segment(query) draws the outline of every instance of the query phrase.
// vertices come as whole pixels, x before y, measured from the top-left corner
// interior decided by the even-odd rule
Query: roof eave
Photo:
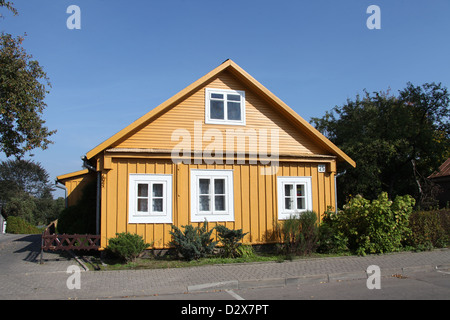
[[[64,181],[72,179],[76,177],[85,175],[89,173],[89,171],[88,169],[84,169],[79,171],[69,173],[62,175],[56,177],[56,181],[63,183]]]

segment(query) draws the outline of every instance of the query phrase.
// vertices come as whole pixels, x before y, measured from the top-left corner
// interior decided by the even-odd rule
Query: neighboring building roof
[[[428,177],[430,179],[447,177],[450,176],[450,158],[449,158],[439,167],[438,171],[435,172]]]
[[[58,176],[57,179],[58,182],[62,182],[62,184],[65,180],[69,180],[79,176],[81,176],[89,173],[89,171],[88,169],[84,169],[82,170]]]
[[[94,148],[86,154],[86,159],[91,159],[100,153],[114,145],[118,141],[138,130],[144,126],[150,121],[165,112],[175,104],[181,101],[226,69],[264,98],[270,101],[275,108],[284,116],[291,120],[296,125],[298,129],[305,133],[319,145],[333,154],[337,156],[339,160],[345,161],[355,168],[356,163],[347,155],[324,136],[310,124],[302,118],[282,101],[235,63],[231,59],[226,61],[172,97],[117,133]]]

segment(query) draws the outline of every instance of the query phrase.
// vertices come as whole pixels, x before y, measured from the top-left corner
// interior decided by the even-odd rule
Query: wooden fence
[[[61,250],[96,250],[100,248],[100,235],[78,234],[58,234],[54,233],[55,228],[53,223],[46,228],[42,234],[42,238],[41,253],[40,262],[42,265],[43,251],[46,250],[54,250],[52,251]]]

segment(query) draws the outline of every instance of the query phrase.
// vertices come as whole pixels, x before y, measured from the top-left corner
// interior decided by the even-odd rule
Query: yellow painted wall
[[[259,133],[261,129],[268,129],[268,143],[270,148],[270,129],[277,129],[279,134],[279,154],[286,154],[304,155],[325,154],[314,141],[298,130],[282,116],[266,101],[256,94],[229,72],[224,71],[184,100],[177,104],[165,113],[158,117],[136,132],[127,136],[112,147],[117,148],[144,148],[167,149],[171,150],[177,145],[179,141],[171,141],[172,132],[176,129],[181,128],[188,130],[192,138],[192,151],[194,147],[194,121],[201,121],[203,133],[210,129],[220,130],[224,137],[223,142],[225,151],[225,133],[227,129],[238,130],[254,130]],[[245,91],[246,107],[246,126],[205,124],[205,88],[240,90]],[[243,151],[248,151],[248,142]],[[235,146],[236,150],[240,151],[243,149]]]
[[[173,188],[173,224],[178,227],[190,224],[190,169],[224,169],[233,170],[235,222],[222,222],[227,228],[240,229],[248,233],[243,242],[255,244],[273,242],[274,225],[277,221],[277,176],[312,176],[313,210],[320,215],[330,206],[334,207],[335,203],[334,182],[334,172],[318,173],[317,163],[307,162],[281,162],[279,170],[276,175],[260,175],[262,165],[258,164],[253,165],[243,164],[221,165],[175,164],[170,160],[161,160],[145,158],[118,158],[111,159],[110,170],[104,170],[102,181],[101,232],[102,237],[101,244],[104,248],[107,244],[107,239],[115,237],[116,233],[125,232],[136,233],[144,237],[146,242],[154,242],[155,248],[166,248],[170,239],[171,224],[128,224],[128,192],[129,175],[133,173],[147,173],[172,174]],[[334,169],[334,159],[326,167]],[[215,226],[216,222],[209,222],[210,227]]]
[[[84,188],[87,184],[95,179],[95,174],[91,173],[84,173],[86,174],[78,175],[73,177],[67,178],[61,181],[67,189],[67,206],[72,206],[77,204],[81,197]]]

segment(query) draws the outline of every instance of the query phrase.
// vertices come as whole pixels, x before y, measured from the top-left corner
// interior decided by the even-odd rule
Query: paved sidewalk
[[[380,267],[382,276],[390,276],[396,274],[407,274],[411,272],[432,270],[437,268],[450,269],[450,250],[446,249],[415,253],[410,252],[360,257],[344,257],[296,260],[296,261],[238,264],[230,264],[185,268],[145,270],[107,271],[84,271],[80,273],[80,289],[67,289],[67,279],[74,274],[67,272],[67,268],[72,265],[80,266],[74,258],[62,258],[56,253],[44,252],[44,265],[39,265],[40,235],[0,235],[0,300],[9,299],[86,299],[143,296],[225,289],[300,285],[308,283],[367,278],[366,270],[369,265],[376,265]]]

